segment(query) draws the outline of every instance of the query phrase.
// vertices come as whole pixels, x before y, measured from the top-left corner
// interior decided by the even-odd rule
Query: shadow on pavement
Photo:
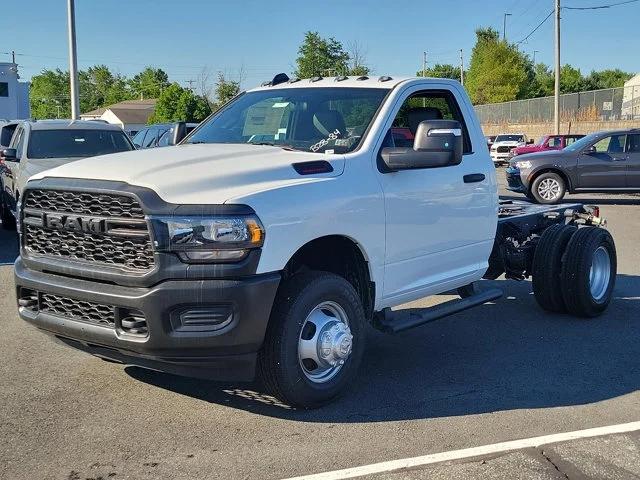
[[[264,415],[299,421],[342,423],[359,422],[376,422],[467,415],[507,410],[582,405],[623,395],[640,389],[640,341],[640,276],[618,275],[614,301],[604,316],[594,319],[578,319],[568,316],[546,313],[537,306],[529,282],[497,281],[485,284],[502,288],[506,295],[495,304],[488,304],[393,337],[372,331],[368,338],[367,349],[358,380],[347,394],[330,405],[316,411],[296,411],[277,404],[272,398],[261,395],[258,387],[234,386],[179,377],[128,366],[125,370],[131,377],[155,386],[205,401]]]
[[[5,230],[0,226],[0,265],[7,264],[13,264],[19,253],[18,235],[15,231]]]

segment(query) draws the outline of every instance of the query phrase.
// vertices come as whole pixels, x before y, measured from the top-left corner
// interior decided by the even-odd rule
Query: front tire
[[[610,303],[613,293],[617,270],[617,256],[614,241],[610,233],[602,228],[592,227],[585,227],[579,229],[572,237],[566,248],[565,260],[562,267],[561,276],[562,293],[567,310],[573,315],[583,317],[594,317],[603,313]]]
[[[353,286],[342,277],[326,272],[308,272],[293,276],[281,286],[275,301],[263,347],[259,355],[258,374],[268,392],[288,405],[301,408],[314,408],[324,405],[342,393],[355,377],[363,355],[365,342],[365,315],[361,301]]]
[[[564,179],[559,174],[552,172],[544,172],[535,178],[531,186],[531,194],[536,201],[541,204],[555,204],[561,201],[566,192],[566,185]]]

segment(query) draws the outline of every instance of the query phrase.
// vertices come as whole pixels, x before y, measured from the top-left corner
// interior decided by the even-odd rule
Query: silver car
[[[16,206],[23,188],[30,177],[35,174],[82,158],[119,152],[134,150],[132,142],[120,127],[100,122],[88,121],[45,120],[41,121],[22,121],[16,127],[8,147],[0,151],[0,185],[1,189],[0,204],[0,218],[4,229],[15,229],[15,216]]]

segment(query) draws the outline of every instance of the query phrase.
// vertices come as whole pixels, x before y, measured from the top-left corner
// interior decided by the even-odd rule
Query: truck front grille
[[[509,153],[512,148],[514,148],[515,147],[503,146],[498,146],[497,149],[496,149],[498,153]]]
[[[114,267],[134,273],[141,273],[151,270],[154,266],[154,256],[149,232],[142,208],[138,201],[130,196],[88,192],[77,192],[50,190],[31,190],[26,192],[23,202],[23,218],[22,223],[23,245],[28,255],[72,260],[76,262]]]

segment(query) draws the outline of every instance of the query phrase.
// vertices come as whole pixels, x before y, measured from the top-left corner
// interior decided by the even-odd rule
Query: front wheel
[[[538,203],[545,204],[554,204],[560,202],[566,193],[566,185],[564,179],[556,173],[552,172],[545,172],[536,177],[532,183],[530,192],[533,197]]]
[[[264,344],[259,356],[259,375],[267,391],[287,404],[302,408],[315,408],[327,403],[340,394],[354,380],[364,351],[365,317],[361,301],[353,286],[342,277],[326,272],[309,272],[293,276],[281,286],[274,305]]]

